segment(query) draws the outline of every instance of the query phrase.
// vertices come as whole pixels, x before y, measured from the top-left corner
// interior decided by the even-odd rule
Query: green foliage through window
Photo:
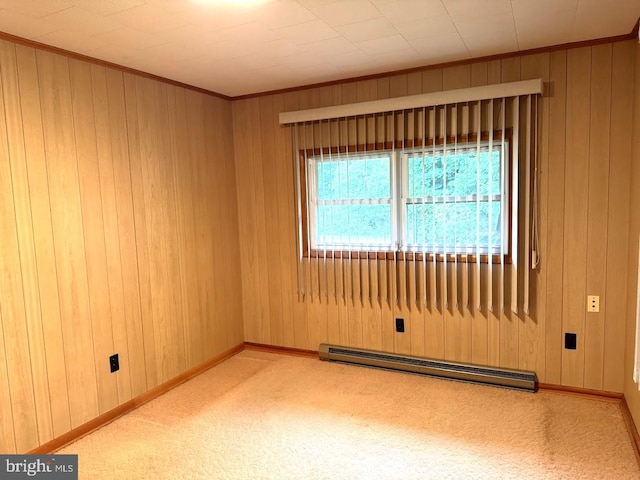
[[[504,210],[506,163],[502,160],[508,146],[494,141],[490,152],[489,145],[465,144],[446,149],[373,152],[316,156],[308,159],[310,230],[311,248],[319,250],[371,250],[378,251],[401,250],[447,253],[502,253],[501,243],[506,240]]]

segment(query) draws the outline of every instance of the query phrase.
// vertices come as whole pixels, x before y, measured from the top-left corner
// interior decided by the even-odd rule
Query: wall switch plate
[[[589,295],[587,299],[587,311],[592,313],[596,313],[599,312],[599,296],[593,295]]]
[[[395,320],[395,324],[396,332],[403,333],[405,332],[404,319],[402,318],[396,318]]]
[[[118,354],[115,354],[109,357],[110,367],[110,372],[113,373],[119,370],[119,358]]]

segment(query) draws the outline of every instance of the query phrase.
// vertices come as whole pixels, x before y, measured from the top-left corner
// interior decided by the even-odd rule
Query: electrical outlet
[[[396,332],[400,333],[404,333],[405,329],[404,320],[403,318],[396,318],[395,321]]]
[[[119,357],[117,353],[109,357],[110,367],[111,374],[119,370]]]
[[[599,312],[599,296],[593,295],[589,295],[587,301],[587,311],[593,313],[595,313]]]
[[[577,334],[573,333],[565,333],[565,349],[574,350],[578,349],[577,348]]]

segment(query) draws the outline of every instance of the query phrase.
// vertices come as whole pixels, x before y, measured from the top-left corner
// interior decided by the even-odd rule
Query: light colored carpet
[[[639,479],[640,471],[617,403],[543,392],[533,394],[345,365],[304,358],[245,350],[232,358],[64,449],[58,453],[78,453],[80,479],[487,479]]]

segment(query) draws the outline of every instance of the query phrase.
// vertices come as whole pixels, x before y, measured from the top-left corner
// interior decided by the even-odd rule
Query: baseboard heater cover
[[[535,372],[482,366],[424,358],[386,353],[369,350],[344,347],[324,344],[319,345],[319,356],[320,360],[352,364],[413,373],[455,380],[512,388],[536,393],[538,384]]]

